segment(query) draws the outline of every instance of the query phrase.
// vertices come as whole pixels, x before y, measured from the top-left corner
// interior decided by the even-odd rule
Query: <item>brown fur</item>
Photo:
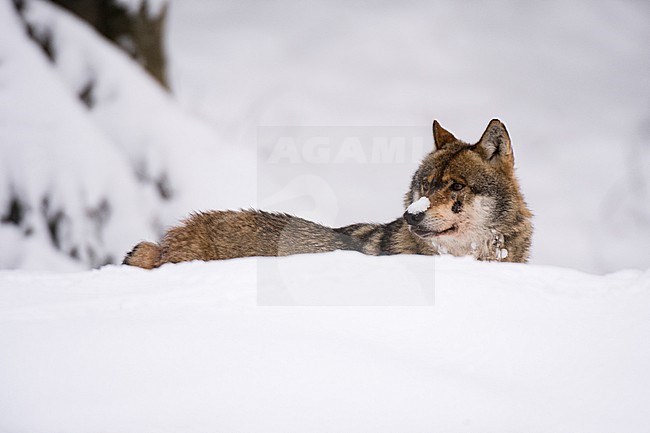
[[[123,264],[127,264],[140,267],[146,269],[151,269],[160,266],[161,262],[161,249],[157,244],[149,242],[141,242],[134,247],[127,255],[124,260]]]
[[[514,172],[514,158],[505,126],[495,118],[489,125],[478,143],[471,145],[458,140],[435,121],[433,131],[435,148],[423,161],[413,177],[410,188],[405,197],[405,208],[421,197],[427,197],[431,204],[424,214],[418,214],[418,222],[408,212],[401,218],[386,224],[356,224],[339,228],[330,228],[290,215],[253,210],[233,211],[213,211],[193,214],[180,225],[169,230],[158,244],[142,241],[124,258],[124,264],[151,269],[163,264],[195,260],[215,260],[255,256],[284,256],[294,254],[349,250],[371,255],[400,254],[418,254],[431,255],[446,252],[456,255],[472,255],[480,260],[527,262],[532,232],[531,215],[522,196]],[[463,186],[459,191],[453,190],[455,182]]]

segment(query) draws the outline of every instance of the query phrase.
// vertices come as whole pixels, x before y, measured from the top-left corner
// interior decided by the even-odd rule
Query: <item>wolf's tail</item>
[[[161,250],[158,244],[150,242],[140,242],[126,255],[123,261],[123,264],[127,265],[140,267],[146,269],[152,269],[161,265]]]

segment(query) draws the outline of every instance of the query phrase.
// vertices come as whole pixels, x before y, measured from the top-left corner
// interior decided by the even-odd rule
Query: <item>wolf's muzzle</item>
[[[411,226],[415,226],[419,224],[424,218],[425,216],[425,212],[411,213],[407,211],[403,215],[403,216],[407,223]]]

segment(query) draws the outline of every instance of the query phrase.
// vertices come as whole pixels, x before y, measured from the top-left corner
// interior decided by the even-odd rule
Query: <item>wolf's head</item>
[[[508,132],[501,121],[494,119],[489,124],[479,141],[472,145],[461,141],[434,121],[433,130],[435,148],[423,161],[413,177],[410,189],[405,198],[406,211],[404,217],[412,234],[425,241],[430,242],[441,252],[448,252],[454,255],[473,255],[480,259],[489,260],[526,261],[532,232],[531,215],[520,192],[514,171],[514,157]]]

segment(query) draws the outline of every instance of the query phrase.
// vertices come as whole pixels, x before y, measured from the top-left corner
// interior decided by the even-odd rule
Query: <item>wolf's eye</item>
[[[456,182],[454,182],[450,187],[451,190],[454,191],[459,191],[463,189],[464,187],[464,185],[460,183]]]

